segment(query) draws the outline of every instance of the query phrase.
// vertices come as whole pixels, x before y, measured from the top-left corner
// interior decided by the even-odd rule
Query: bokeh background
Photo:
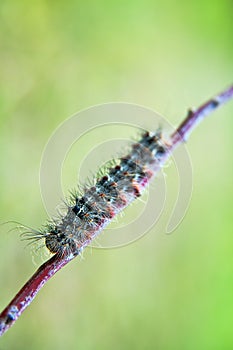
[[[91,105],[114,101],[135,103],[157,110],[175,125],[183,118],[188,107],[196,106],[232,82],[233,62],[233,6],[230,0],[163,1],[159,0],[93,1],[0,0],[0,156],[1,160],[0,183],[0,221],[15,220],[38,228],[47,218],[40,195],[39,178],[40,160],[45,145],[54,129],[69,116]],[[187,214],[178,229],[171,235],[164,234],[164,227],[170,214],[171,202],[167,203],[160,221],[147,235],[133,244],[114,250],[85,250],[84,259],[76,259],[54,277],[43,289],[32,304],[0,341],[0,350],[37,349],[159,349],[163,350],[188,349],[233,349],[232,325],[233,321],[233,286],[232,187],[233,169],[232,162],[233,106],[232,102],[216,112],[195,131],[188,144],[193,166],[194,183],[192,200]],[[21,242],[17,232],[8,233],[9,226],[2,224],[0,239],[0,308],[4,307],[41,262],[42,257],[25,248],[25,242]],[[166,168],[168,187],[173,192],[174,165]]]

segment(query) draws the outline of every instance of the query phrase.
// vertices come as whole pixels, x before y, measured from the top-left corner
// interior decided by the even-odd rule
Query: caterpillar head
[[[79,252],[77,248],[77,246],[73,238],[69,237],[63,232],[56,227],[53,229],[46,235],[45,240],[45,244],[49,251],[54,254],[59,253],[57,254],[62,254],[62,255],[66,253],[70,254],[71,253],[77,255]]]

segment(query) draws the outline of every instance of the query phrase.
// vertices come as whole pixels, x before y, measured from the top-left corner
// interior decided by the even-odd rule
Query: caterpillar
[[[143,132],[138,142],[132,144],[130,152],[125,156],[121,157],[118,162],[114,160],[103,176],[95,180],[93,185],[84,189],[82,197],[73,192],[70,199],[66,201],[67,210],[65,215],[57,220],[52,221],[45,225],[43,230],[25,234],[26,238],[34,240],[45,239],[45,245],[51,253],[62,256],[67,255],[78,255],[116,215],[126,207],[133,201],[140,196],[151,178],[155,176],[156,172],[161,168],[162,164],[161,160],[167,153],[168,143],[164,140],[160,129],[153,133],[146,131]]]

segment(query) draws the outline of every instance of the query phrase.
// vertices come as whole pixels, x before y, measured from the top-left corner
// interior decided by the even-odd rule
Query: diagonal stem
[[[15,322],[26,308],[32,301],[35,297],[38,292],[51,277],[64,266],[76,256],[72,255],[64,257],[60,257],[59,254],[56,254],[38,268],[37,270],[21,289],[9,304],[2,312],[0,315],[0,336],[4,334]]]
[[[190,134],[199,123],[216,109],[224,104],[233,98],[233,85],[228,88],[203,104],[195,110],[189,109],[187,116],[171,136],[171,144],[173,148],[177,146],[184,141],[188,141],[187,140]]]
[[[0,314],[0,336],[4,334],[15,322],[26,308],[32,301],[43,286],[50,278],[70,261],[74,259],[76,255],[71,254],[63,256],[56,254],[42,265],[21,289],[5,309]],[[174,133],[170,136],[169,146],[166,153],[162,159],[161,157],[161,164],[169,157],[174,149],[183,142],[187,140],[188,137],[195,127],[207,116],[213,112],[216,108],[221,106],[228,101],[233,98],[233,85],[228,88],[203,104],[195,110],[190,110],[187,116]]]

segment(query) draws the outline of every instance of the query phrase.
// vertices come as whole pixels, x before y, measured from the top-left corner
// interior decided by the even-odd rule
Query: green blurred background
[[[232,82],[233,62],[233,6],[231,0],[164,1],[160,0],[92,1],[22,1],[0,0],[0,142],[1,174],[0,221],[16,220],[34,227],[40,226],[47,218],[41,199],[38,177],[42,151],[50,135],[61,122],[79,110],[97,104],[112,101],[130,102],[150,107],[165,115],[171,123],[176,124],[183,118],[188,107],[196,106]],[[188,144],[193,165],[194,187],[190,208],[183,222],[172,235],[165,235],[164,228],[171,205],[167,204],[158,227],[137,242],[121,249],[109,250],[85,250],[84,259],[76,259],[54,277],[45,287],[13,327],[1,338],[0,349],[128,349],[233,349],[233,343],[233,286],[232,187],[233,169],[232,162],[233,106],[233,101],[216,112],[195,131]],[[17,233],[8,233],[8,227],[4,224],[1,228],[0,251],[0,308],[4,307],[41,262],[42,258],[36,256],[34,264],[32,254],[20,240]],[[176,169],[172,166],[166,169],[168,185],[171,185]]]

